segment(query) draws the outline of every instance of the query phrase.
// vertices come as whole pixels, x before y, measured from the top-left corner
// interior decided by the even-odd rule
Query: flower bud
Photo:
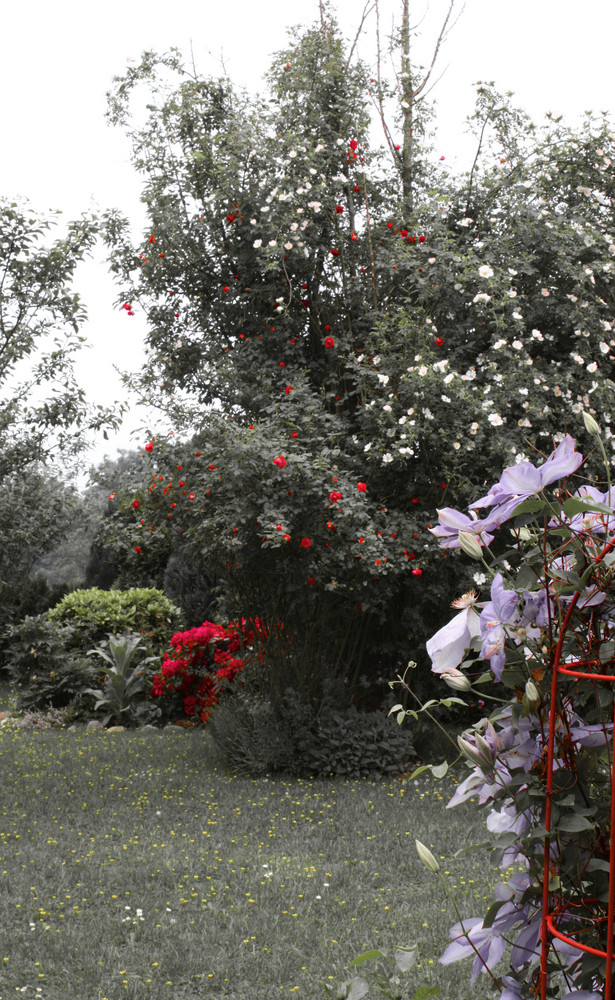
[[[591,414],[584,410],[583,411],[583,419],[585,427],[588,433],[593,435],[600,436],[600,428],[595,419]]]
[[[472,558],[477,559],[482,559],[483,555],[481,546],[476,537],[476,535],[470,532],[459,531],[458,536],[460,548],[468,555]]]
[[[525,686],[525,694],[529,703],[537,703],[540,699],[539,691],[532,679],[528,679]]]
[[[452,667],[451,669],[444,671],[441,676],[447,685],[454,690],[461,691],[466,691],[471,688],[471,684],[468,678],[460,671]]]
[[[436,873],[438,872],[440,867],[439,864],[429,849],[418,840],[415,840],[415,843],[417,851],[421,860],[424,864],[431,872]]]
[[[457,735],[457,742],[463,756],[473,764],[483,769],[485,766],[485,762],[475,747],[462,737]]]
[[[493,764],[493,757],[491,749],[487,742],[479,733],[475,733],[475,743],[480,755],[484,762],[490,766]]]

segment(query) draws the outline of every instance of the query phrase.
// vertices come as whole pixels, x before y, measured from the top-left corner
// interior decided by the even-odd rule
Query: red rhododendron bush
[[[253,657],[263,655],[256,650],[255,635],[258,640],[264,638],[267,633],[258,619],[252,622],[230,623],[227,627],[207,621],[195,628],[174,634],[170,640],[171,651],[165,654],[160,672],[154,676],[150,694],[152,698],[163,698],[170,699],[169,709],[183,710],[186,716],[204,722],[219,699],[222,691],[233,685]]]

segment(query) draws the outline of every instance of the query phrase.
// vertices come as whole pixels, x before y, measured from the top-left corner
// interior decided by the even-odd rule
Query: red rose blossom
[[[134,500],[132,504],[133,509],[138,509],[140,505],[140,503],[138,500]]]
[[[315,578],[310,576],[309,578],[308,576],[308,585],[312,586],[315,585],[316,581]]]
[[[331,249],[331,253],[334,257],[338,257],[340,255],[340,251],[339,250],[334,248],[335,249]]]
[[[153,442],[148,442],[145,446],[145,451],[149,453],[153,451]]]
[[[273,459],[273,463],[277,465],[280,469],[281,468],[285,467],[287,463],[285,458],[281,455]]]
[[[444,342],[442,338],[440,337],[439,337],[435,339],[434,344],[437,346],[442,346]]]
[[[293,391],[293,387],[289,385],[285,387],[285,393],[288,394]]]
[[[332,491],[330,494],[330,500],[334,502],[338,501],[342,499],[342,495],[340,492],[336,491]]]
[[[418,242],[420,243],[424,243],[426,239],[427,238],[423,235],[422,235],[418,237]]]
[[[324,343],[325,348],[333,348],[335,344],[335,343],[334,339],[330,336],[329,336],[325,338]]]
[[[309,549],[310,548],[312,543],[311,539],[307,537],[303,537],[300,541],[300,545],[305,549]]]
[[[422,569],[418,568],[414,568],[411,572],[414,577],[420,577],[424,574],[423,573]]]
[[[137,546],[133,546],[134,550],[137,554],[142,554],[142,550],[141,547]]]
[[[357,490],[364,493],[367,489],[367,485],[363,482],[359,482],[358,484],[357,482]]]
[[[353,139],[351,139],[349,143],[350,147],[354,150],[356,150],[358,146],[358,144],[357,140]]]

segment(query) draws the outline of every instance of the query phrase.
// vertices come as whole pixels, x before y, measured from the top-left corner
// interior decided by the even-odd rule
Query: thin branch
[[[450,0],[449,10],[448,11],[438,38],[435,47],[430,67],[417,90],[413,92],[413,98],[416,98],[422,91],[429,79],[433,70],[442,43],[446,33],[446,29],[454,7],[455,0]]]
[[[375,5],[369,6],[369,0],[367,2],[364,8],[360,23],[350,50],[344,69],[344,74],[348,71],[354,51],[363,28],[364,23],[366,19],[373,10]]]
[[[487,120],[485,120],[482,127],[477,150],[471,170],[469,179],[468,194],[466,204],[466,215],[468,214],[469,210],[471,195],[474,172],[478,162],[485,130],[487,125]]]

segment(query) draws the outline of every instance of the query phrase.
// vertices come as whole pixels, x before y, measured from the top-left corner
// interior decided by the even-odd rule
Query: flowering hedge
[[[494,713],[457,739],[470,772],[449,803],[449,808],[474,797],[489,808],[487,827],[494,834],[501,870],[516,868],[516,874],[495,886],[495,900],[483,918],[461,919],[451,930],[452,941],[440,960],[445,965],[472,956],[474,981],[480,972],[490,975],[506,1000],[539,995],[587,1000],[611,996],[611,973],[604,956],[613,952],[614,899],[609,890],[615,844],[612,837],[613,719],[615,688],[615,503],[607,462],[607,490],[585,483],[574,490],[556,482],[576,473],[584,460],[567,434],[545,463],[537,467],[526,461],[507,469],[485,496],[470,505],[468,514],[445,508],[434,531],[444,547],[459,548],[483,562],[492,578],[489,598],[481,602],[473,591],[455,603],[459,613],[426,643],[434,671],[459,692],[495,681],[505,690]],[[487,547],[488,539],[510,529],[511,545],[495,558]],[[511,941],[510,974],[498,979],[493,971],[503,954]],[[595,433],[598,425],[588,415],[585,429]]]
[[[253,652],[255,633],[262,635],[264,631],[259,620],[249,623],[242,619],[241,626],[232,622],[226,627],[205,621],[201,626],[173,635],[170,641],[171,651],[165,654],[160,673],[154,676],[150,695],[154,698],[174,696],[188,718],[197,718],[204,722],[216,704],[223,689],[234,682],[243,671]]]

